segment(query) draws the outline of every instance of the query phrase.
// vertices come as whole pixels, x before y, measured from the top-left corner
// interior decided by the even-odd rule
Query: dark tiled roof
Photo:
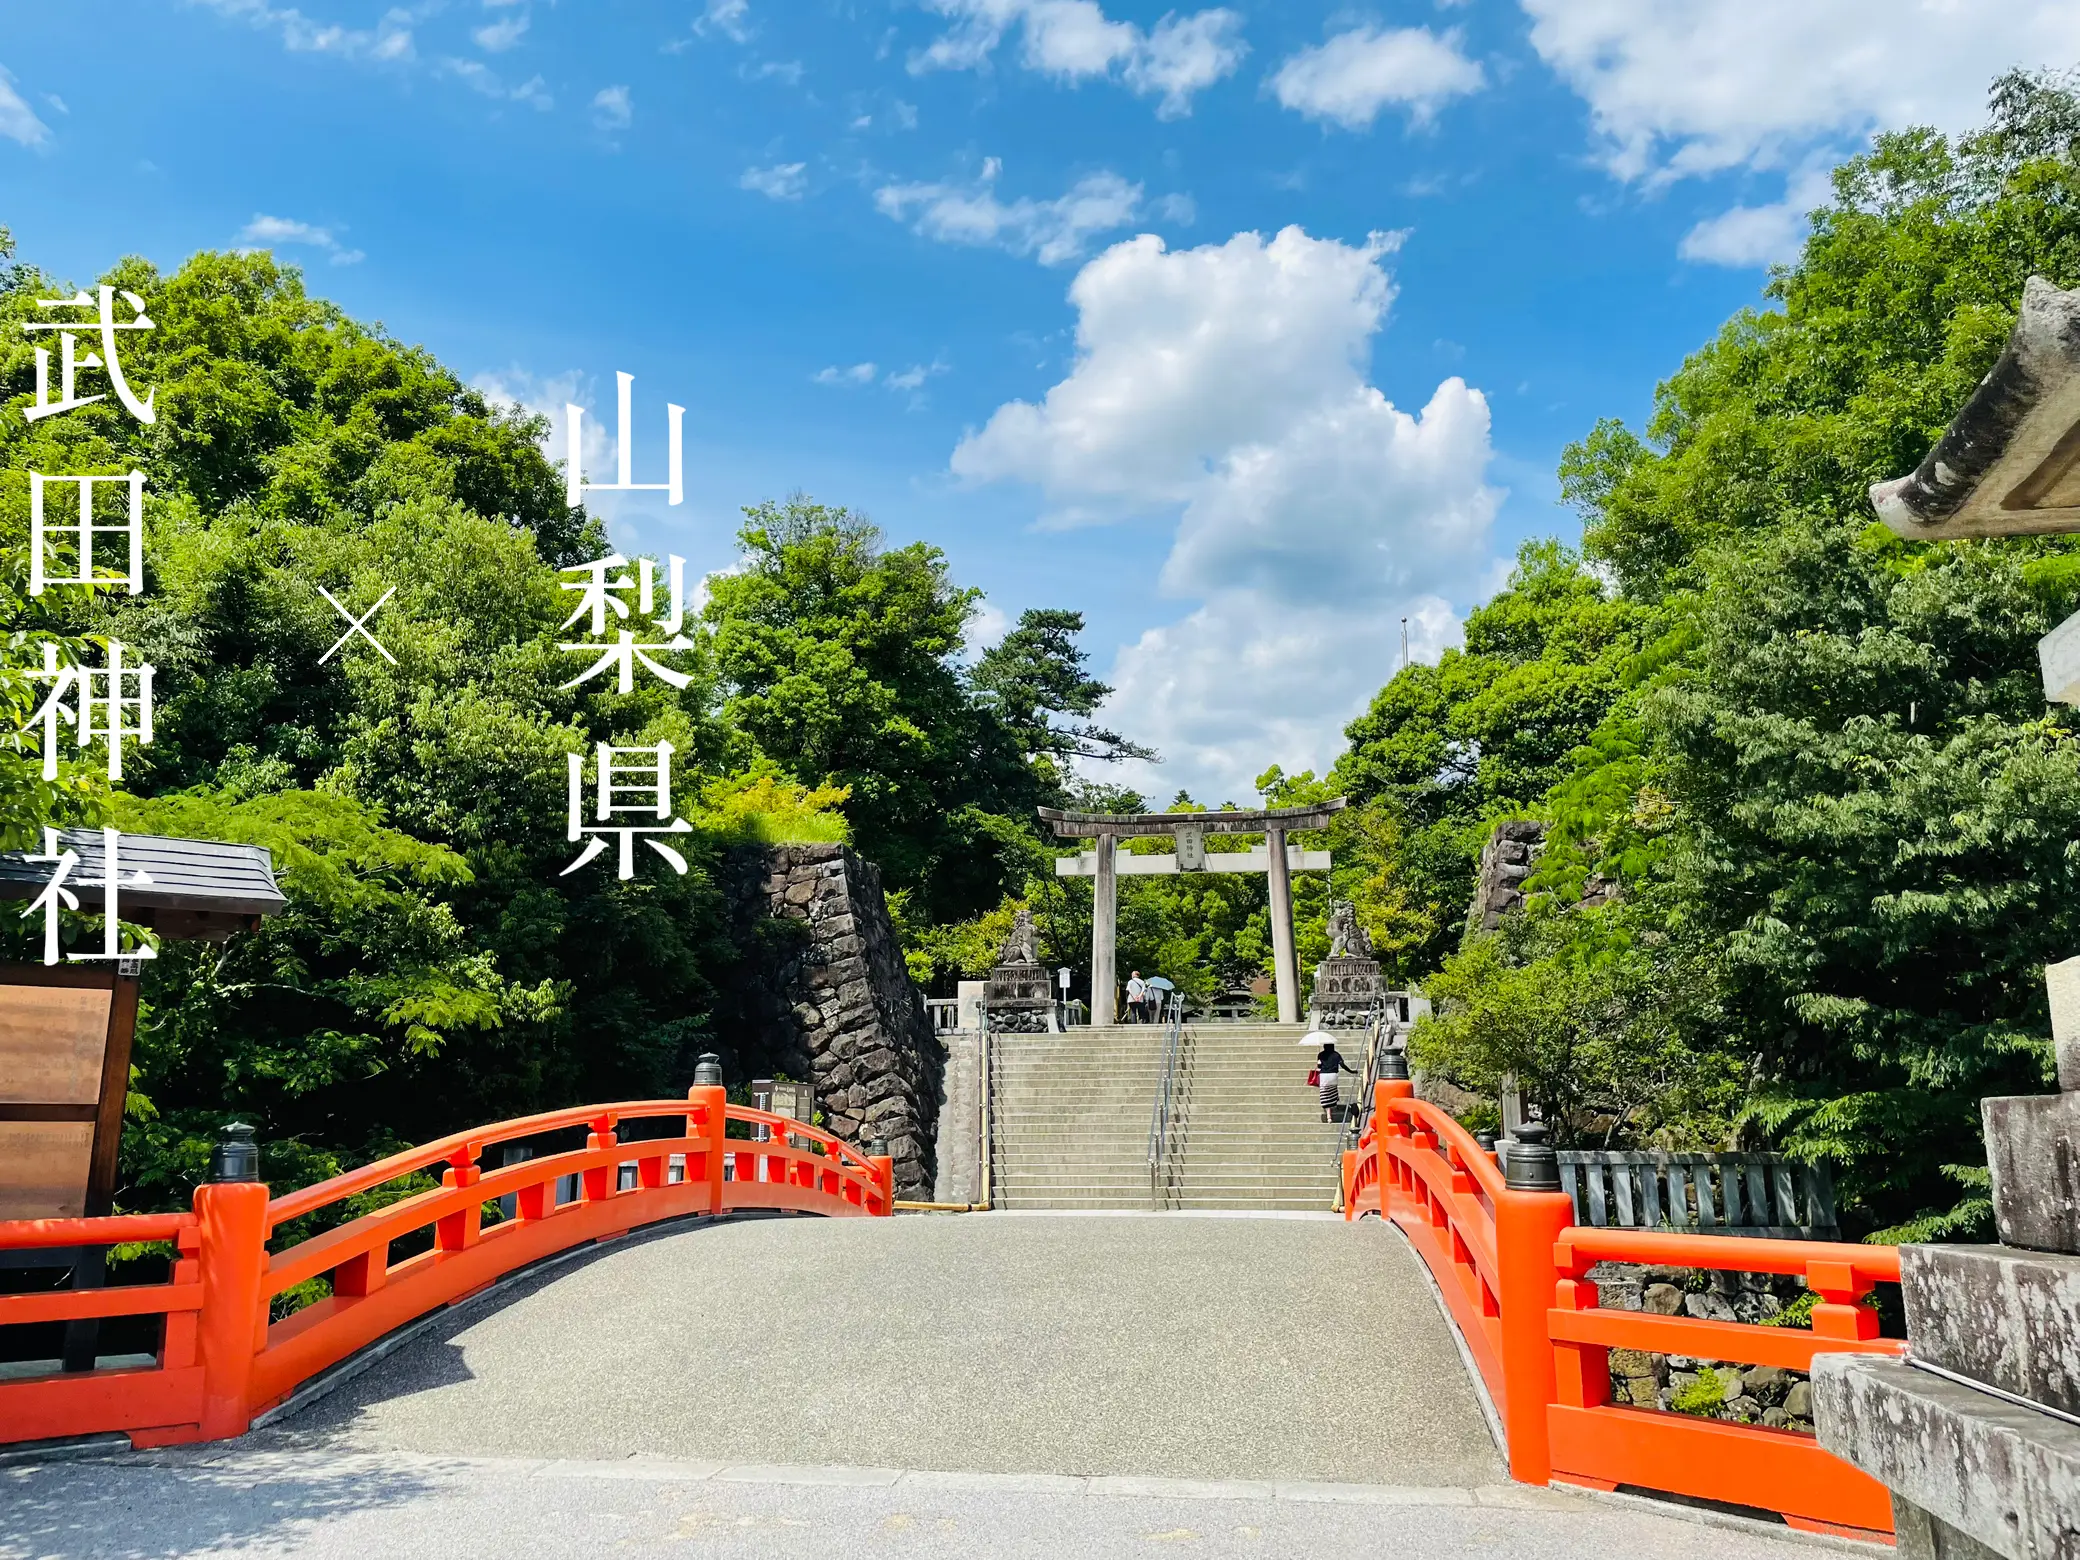
[[[119,838],[118,857],[123,880],[119,888],[119,912],[150,909],[255,916],[284,910],[287,901],[276,882],[269,851],[259,846],[125,833]],[[0,899],[33,900],[49,882],[53,869],[48,862],[29,861],[27,851],[0,852]],[[103,874],[103,834],[95,829],[61,829],[60,846],[78,853],[81,862],[68,878],[68,887]],[[84,913],[97,911],[100,889],[91,887],[79,891]],[[140,870],[152,879],[151,884],[132,887],[127,879]]]

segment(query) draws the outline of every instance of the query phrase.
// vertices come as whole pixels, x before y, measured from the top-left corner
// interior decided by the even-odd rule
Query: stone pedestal
[[[1347,954],[1326,959],[1316,967],[1312,1001],[1313,1026],[1323,1029],[1356,1028],[1365,1026],[1375,1003],[1385,989],[1380,964],[1374,957]]]
[[[1034,925],[1030,912],[1022,908],[1015,913],[1012,929],[988,978],[983,996],[989,1029],[994,1033],[1045,1033],[1053,1027],[1054,1000],[1048,971],[1038,960]]]
[[[997,965],[990,974],[984,999],[990,1030],[994,1033],[1044,1033],[1050,1030],[1053,1005],[1048,970],[1036,962]]]
[[[2072,1560],[2080,1555],[2080,1202],[2076,1195],[2075,1143],[2080,1143],[2080,1092],[1983,1100],[1999,1246],[1901,1247],[1902,1290],[1911,1352],[1907,1361],[1852,1355],[1817,1355],[1812,1379],[1818,1436],[1829,1449],[1891,1488],[1903,1560]],[[2069,960],[2048,972],[2062,1085],[2080,1083],[2068,1061],[2080,1047],[2080,983]]]

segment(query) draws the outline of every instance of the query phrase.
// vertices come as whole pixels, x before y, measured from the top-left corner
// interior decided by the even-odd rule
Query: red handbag
[[[1307,1085],[1318,1087],[1320,1082],[1320,1078],[1319,1069],[1311,1069],[1307,1077]]]

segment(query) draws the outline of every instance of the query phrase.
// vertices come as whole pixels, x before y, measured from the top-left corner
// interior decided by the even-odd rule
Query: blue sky
[[[2080,62],[2080,7],[2037,0],[1537,0],[1176,7],[1107,0],[698,0],[677,4],[448,0],[397,8],[348,0],[6,5],[0,33],[0,213],[27,259],[76,280],[133,251],[171,268],[198,248],[264,244],[306,268],[309,285],[505,397],[611,424],[616,370],[636,375],[638,467],[661,462],[664,400],[686,405],[687,501],[603,500],[618,540],[726,568],[739,505],[797,490],[867,511],[895,542],[929,539],[989,598],[978,639],[1030,605],[1082,608],[1094,663],[1120,687],[1111,718],[1169,760],[1134,777],[1152,794],[1244,799],[1263,766],[1317,767],[1398,657],[1403,615],[1418,655],[1435,656],[1523,538],[1577,530],[1557,501],[1554,462],[1600,416],[1644,417],[1655,382],[1758,291],[1831,161],[1887,125],[1971,125],[1998,70]]]

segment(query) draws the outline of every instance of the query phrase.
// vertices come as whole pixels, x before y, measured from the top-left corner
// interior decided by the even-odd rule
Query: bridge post
[[[200,1427],[202,1439],[222,1439],[242,1434],[250,1427],[250,1380],[266,1322],[265,1286],[268,1186],[256,1181],[206,1182],[196,1188],[192,1206],[198,1221],[201,1306],[197,1323],[197,1344],[204,1375]]]
[[[689,1090],[688,1098],[700,1118],[711,1145],[706,1154],[705,1164],[708,1199],[707,1214],[718,1215],[723,1212],[724,1164],[724,1146],[726,1139],[726,1089],[719,1086],[697,1086]],[[694,1122],[689,1118],[686,1136],[694,1137]],[[691,1179],[690,1165],[687,1179]]]
[[[1504,1404],[1499,1405],[1503,1416],[1511,1476],[1521,1483],[1549,1485],[1552,1471],[1548,1410],[1557,1398],[1557,1370],[1548,1314],[1555,1304],[1561,1275],[1554,1250],[1560,1235],[1574,1223],[1573,1201],[1565,1192],[1508,1189],[1495,1198],[1495,1233],[1498,1274]]]
[[[1392,1218],[1392,1194],[1396,1187],[1394,1162],[1387,1151],[1386,1142],[1390,1136],[1402,1136],[1406,1130],[1391,1116],[1389,1105],[1392,1100],[1414,1097],[1414,1083],[1406,1078],[1394,1079],[1376,1079],[1373,1127],[1380,1215],[1383,1219]]]

